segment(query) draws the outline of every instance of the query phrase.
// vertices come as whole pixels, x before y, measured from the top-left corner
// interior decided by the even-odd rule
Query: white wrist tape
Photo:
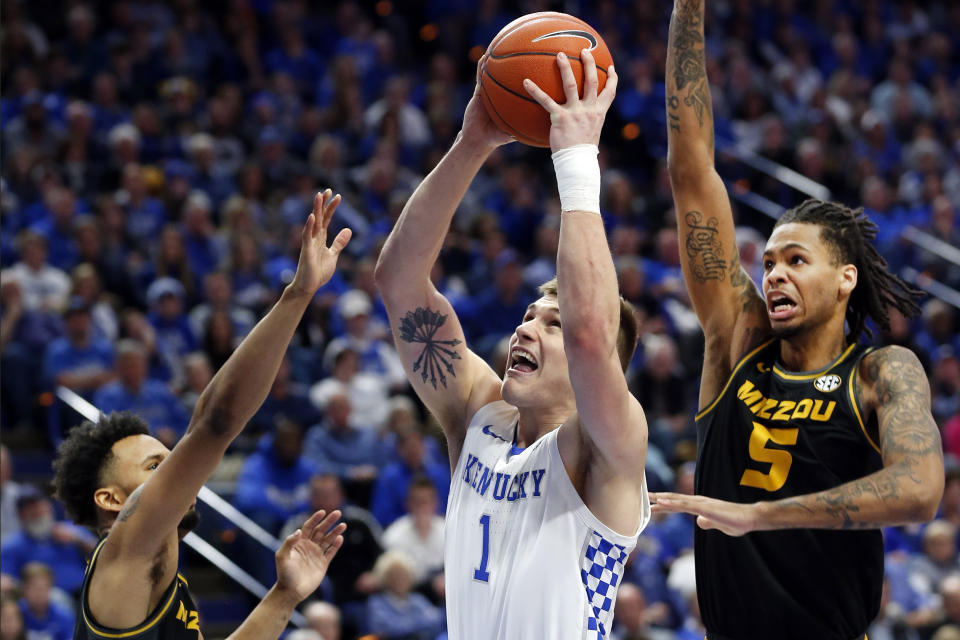
[[[562,211],[584,211],[600,214],[599,202],[601,179],[598,158],[598,146],[590,144],[579,144],[552,153]]]

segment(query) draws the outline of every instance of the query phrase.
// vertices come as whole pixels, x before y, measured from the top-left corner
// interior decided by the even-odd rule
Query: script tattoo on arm
[[[705,45],[702,0],[677,0],[670,24],[670,39],[673,56],[673,67],[667,70],[673,77],[677,92],[688,90],[682,101],[685,106],[694,110],[701,129],[708,119],[712,120],[712,110],[708,82],[706,74]],[[679,132],[679,119],[675,114],[680,102],[677,96],[671,95],[668,99],[668,115],[671,128]]]
[[[695,280],[702,283],[711,280],[723,281],[726,274],[726,262],[723,256],[723,248],[718,236],[718,219],[714,216],[704,222],[702,213],[698,211],[688,211],[684,218],[686,225],[689,230],[685,242],[685,249],[690,262],[691,272]]]
[[[887,347],[869,355],[861,367],[863,387],[871,388],[879,424],[880,447],[884,463],[882,471],[818,494],[816,503],[837,521],[837,527],[844,529],[868,529],[899,523],[924,520],[925,503],[940,497],[930,495],[938,491],[930,472],[942,475],[942,449],[939,432],[930,412],[930,393],[928,381],[915,355],[905,348]],[[858,404],[863,408],[867,407],[865,389],[857,388]],[[875,517],[859,515],[869,508]]]
[[[401,321],[399,331],[400,337],[404,342],[424,344],[423,351],[413,364],[413,372],[419,372],[422,382],[426,383],[428,379],[433,388],[437,389],[438,382],[446,388],[447,384],[446,374],[456,377],[453,361],[462,359],[454,348],[462,342],[458,339],[440,340],[435,337],[436,333],[446,322],[447,316],[429,308],[419,307],[413,311],[408,311]]]

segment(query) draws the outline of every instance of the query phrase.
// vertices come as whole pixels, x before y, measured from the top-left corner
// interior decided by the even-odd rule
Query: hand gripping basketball
[[[555,59],[558,52],[566,53],[576,78],[582,77],[580,71],[587,61],[581,59],[581,51],[586,47],[599,67],[598,90],[603,90],[607,81],[607,69],[613,62],[609,51],[600,35],[587,23],[571,15],[554,12],[539,12],[523,16],[505,26],[492,41],[480,62],[478,75],[479,93],[488,114],[499,129],[525,144],[542,147],[549,146],[551,120],[548,114],[525,90],[522,80],[529,78],[557,103],[565,100],[566,90]]]
[[[560,105],[529,78],[524,79],[523,87],[549,114],[551,123],[549,137],[551,151],[556,151],[580,144],[598,145],[605,116],[614,98],[617,84],[617,77],[612,63],[607,70],[607,83],[598,95],[598,77],[596,64],[590,50],[584,49],[579,55],[583,65],[584,81],[583,98],[579,97],[578,85],[567,56],[561,52],[556,57],[566,101]]]

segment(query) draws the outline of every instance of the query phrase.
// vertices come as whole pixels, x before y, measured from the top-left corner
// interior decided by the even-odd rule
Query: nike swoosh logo
[[[500,440],[504,442],[510,442],[508,441],[492,431],[492,425],[487,425],[482,428],[482,432],[485,434]]]
[[[546,39],[569,36],[582,38],[588,41],[591,45],[588,49],[593,50],[598,46],[598,42],[595,36],[589,32],[578,30],[562,30],[542,35],[531,41],[536,42]]]

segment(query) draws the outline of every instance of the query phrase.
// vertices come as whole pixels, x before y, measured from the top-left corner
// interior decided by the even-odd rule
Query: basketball
[[[566,102],[560,72],[556,62],[556,54],[561,51],[568,56],[582,98],[583,83],[580,53],[585,47],[590,49],[596,61],[598,76],[598,93],[605,86],[608,66],[612,64],[612,58],[606,45],[598,33],[587,23],[571,15],[555,12],[539,12],[523,16],[506,25],[488,46],[486,58],[480,70],[480,90],[487,112],[498,127],[521,142],[532,146],[549,147],[550,116],[523,88],[523,78],[529,78],[559,104]]]

